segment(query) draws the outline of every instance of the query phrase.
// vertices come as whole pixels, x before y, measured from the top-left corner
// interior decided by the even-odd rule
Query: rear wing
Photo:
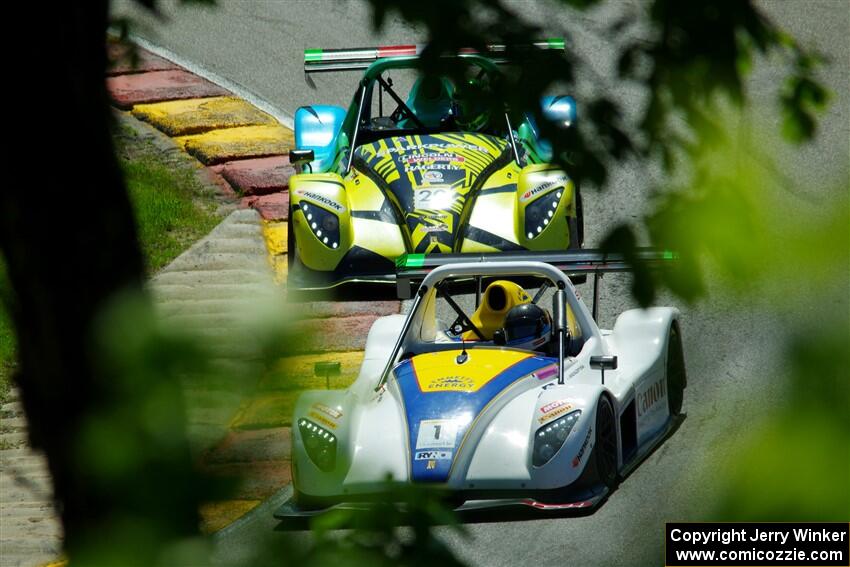
[[[598,287],[599,279],[604,273],[633,271],[632,264],[636,262],[650,268],[661,268],[677,260],[679,256],[676,252],[651,248],[638,248],[632,258],[619,253],[606,253],[597,249],[592,249],[558,252],[544,252],[512,251],[476,254],[405,254],[396,259],[396,282],[399,299],[409,299],[427,275],[437,267],[454,264],[482,262],[530,261],[548,263],[569,276],[584,276],[592,273],[594,280],[593,301],[592,312],[596,320],[598,309]]]
[[[306,74],[324,72],[364,70],[377,60],[384,58],[406,56],[418,57],[425,48],[425,44],[410,44],[369,48],[333,49],[308,49],[304,51],[304,70]],[[475,49],[462,49],[458,55],[473,54],[478,54],[486,56],[493,56],[494,61],[499,63],[507,62],[504,58],[500,58],[499,54],[507,51],[506,45],[488,44],[483,51]],[[565,50],[564,38],[551,38],[529,44],[533,48],[548,50]]]

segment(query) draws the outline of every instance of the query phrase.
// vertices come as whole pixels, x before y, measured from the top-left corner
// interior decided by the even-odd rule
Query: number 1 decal
[[[436,420],[424,420],[420,421],[415,449],[438,448],[454,448],[458,428],[456,422],[451,419],[438,419]]]

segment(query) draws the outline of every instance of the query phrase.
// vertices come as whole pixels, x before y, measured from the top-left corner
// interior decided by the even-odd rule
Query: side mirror
[[[314,365],[314,375],[318,377],[324,377],[326,381],[326,389],[330,389],[330,376],[339,376],[341,373],[341,366],[340,362],[316,362]]]
[[[315,159],[315,154],[313,149],[291,149],[289,152],[289,160],[291,165],[295,166],[298,171],[303,171],[303,167],[311,162]]]
[[[617,369],[618,363],[618,357],[614,355],[598,355],[590,357],[590,367],[593,369],[599,369],[601,372],[601,377],[603,386],[605,383],[604,375],[606,370],[613,370]]]
[[[547,96],[542,98],[541,103],[543,115],[560,127],[567,128],[573,125],[577,118],[576,102],[570,95],[561,95],[559,96]]]
[[[596,356],[591,356],[590,361],[590,366],[592,369],[607,370],[613,370],[617,369],[618,363],[618,357],[614,355],[598,355]]]
[[[311,170],[317,172],[325,172],[332,164],[337,152],[337,141],[346,113],[344,108],[327,105],[312,105],[300,107],[296,110],[294,118],[294,144],[296,148],[311,149],[315,151],[315,159],[311,161]]]

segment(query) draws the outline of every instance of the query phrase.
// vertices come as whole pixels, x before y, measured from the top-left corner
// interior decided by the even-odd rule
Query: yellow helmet
[[[481,332],[486,340],[492,340],[495,331],[503,328],[506,316],[514,306],[532,302],[531,298],[523,288],[515,283],[507,280],[498,280],[489,284],[484,293],[481,303],[469,319]],[[475,332],[470,330],[465,332],[463,336],[463,340],[479,340]]]

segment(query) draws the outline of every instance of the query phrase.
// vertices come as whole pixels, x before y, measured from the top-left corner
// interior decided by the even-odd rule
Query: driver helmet
[[[456,125],[465,130],[478,131],[485,127],[490,118],[490,111],[487,98],[487,88],[480,79],[470,79],[456,89],[453,95],[453,113]]]
[[[493,340],[495,332],[503,328],[506,316],[514,306],[530,302],[531,298],[520,285],[508,280],[497,280],[490,283],[484,292],[482,302],[470,318],[471,322],[482,332],[484,340]],[[463,336],[465,340],[480,340],[473,330],[467,330]]]
[[[544,350],[550,338],[552,329],[552,318],[548,311],[533,303],[527,303],[513,306],[505,317],[504,327],[505,345],[510,347],[531,350]]]

